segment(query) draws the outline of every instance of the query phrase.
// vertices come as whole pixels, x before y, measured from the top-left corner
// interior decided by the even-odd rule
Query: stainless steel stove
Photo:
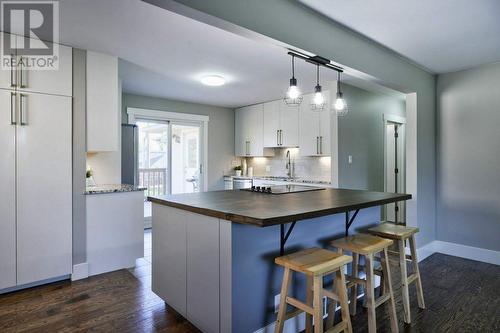
[[[303,192],[322,190],[326,188],[309,186],[297,185],[281,185],[279,186],[271,186],[267,187],[263,186],[253,186],[250,188],[240,189],[244,191],[256,192],[266,194],[283,194]]]

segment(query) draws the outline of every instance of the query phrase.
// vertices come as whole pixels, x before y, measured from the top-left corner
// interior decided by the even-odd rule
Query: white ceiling
[[[285,94],[290,76],[290,57],[284,48],[267,43],[254,41],[168,11],[138,0],[61,0],[60,5],[60,38],[62,43],[77,47],[111,54],[120,57],[120,75],[123,80],[123,88],[125,92],[227,107],[236,107],[281,98]],[[296,62],[299,87],[305,92],[312,92],[315,84],[315,67],[300,60]],[[218,74],[226,77],[227,84],[220,87],[206,87],[198,81],[204,74]],[[326,69],[321,72],[322,80],[334,80],[337,73]]]
[[[298,0],[306,5],[330,18],[391,49],[409,59],[436,73],[442,73],[460,70],[483,64],[500,61],[500,0],[333,0]]]

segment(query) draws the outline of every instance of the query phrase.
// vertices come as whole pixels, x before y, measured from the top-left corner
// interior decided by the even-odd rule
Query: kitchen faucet
[[[290,150],[287,150],[286,154],[287,162],[286,161],[287,176],[290,178],[292,178],[292,170],[291,163]]]

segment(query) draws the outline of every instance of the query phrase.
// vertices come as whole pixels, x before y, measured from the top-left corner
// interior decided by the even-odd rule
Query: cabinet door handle
[[[320,153],[322,156],[323,152],[323,138],[324,137],[320,136]]]
[[[246,141],[246,155],[250,155],[250,141]]]
[[[10,56],[10,87],[16,87],[15,72],[13,66],[14,66],[13,63],[14,56],[12,53]]]
[[[27,87],[27,83],[25,83],[26,79],[26,72],[24,68],[23,61],[23,57],[20,57],[19,65],[20,71],[19,69],[20,79],[19,87],[21,88],[25,88]]]
[[[20,125],[23,126],[27,125],[27,121],[26,120],[27,116],[26,111],[26,101],[27,95],[23,94],[20,94]]]
[[[281,145],[280,144],[279,134],[279,130],[276,131],[277,146]]]
[[[319,154],[319,138],[317,135],[317,154]]]
[[[11,125],[15,125],[17,124],[16,117],[16,94],[15,92],[11,92],[10,105],[10,109]]]

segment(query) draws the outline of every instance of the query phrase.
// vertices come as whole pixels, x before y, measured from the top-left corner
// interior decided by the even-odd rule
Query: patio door
[[[144,215],[148,227],[151,216],[151,203],[146,200],[148,196],[157,195],[163,195],[168,193],[169,183],[169,177],[170,151],[169,147],[170,143],[169,126],[169,122],[146,119],[136,119],[136,123],[138,130],[138,150],[137,154],[138,176],[138,185],[142,187],[146,188],[145,195]]]
[[[173,194],[199,192],[203,174],[203,165],[201,161],[201,124],[197,124],[177,122],[171,122],[171,152],[170,193]]]
[[[147,196],[151,196],[197,192],[206,190],[205,178],[207,123],[208,119],[203,118],[199,121],[195,119],[183,120],[182,114],[138,109],[128,110],[129,116],[129,123],[137,124],[138,132],[138,150],[137,154],[138,170],[138,185],[146,188],[145,195],[145,223],[146,227],[150,226],[151,220],[151,204],[146,200]]]

